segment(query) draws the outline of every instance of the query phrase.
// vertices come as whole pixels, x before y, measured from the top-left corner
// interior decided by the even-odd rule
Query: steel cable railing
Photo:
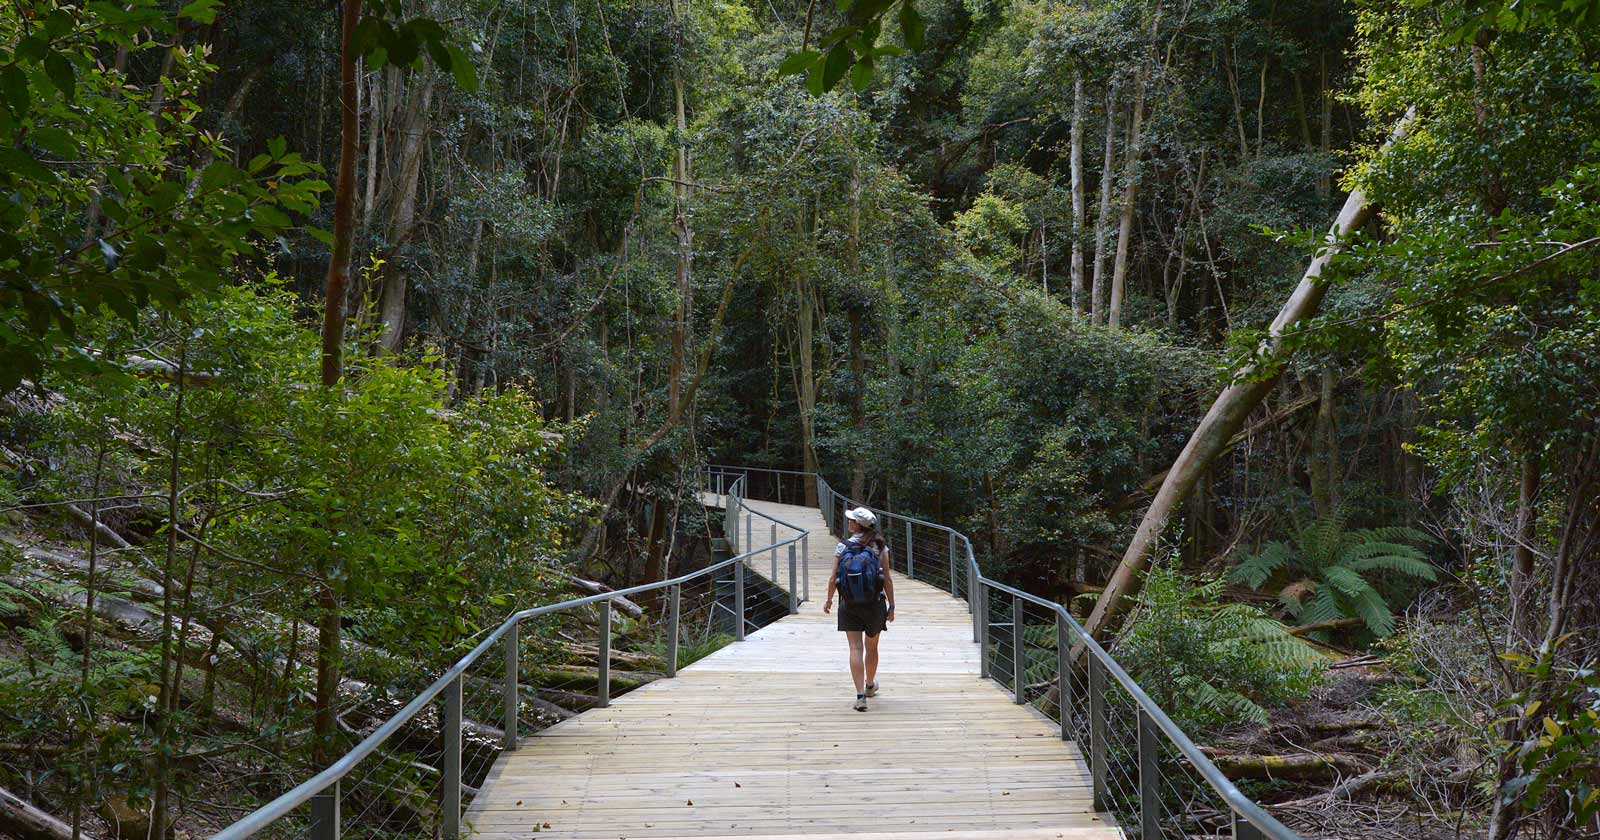
[[[1011,692],[1018,703],[1030,704],[1058,724],[1063,739],[1075,742],[1088,765],[1096,810],[1113,813],[1128,834],[1145,839],[1231,836],[1237,840],[1301,840],[1298,835],[1243,794],[1062,605],[983,576],[969,537],[943,525],[862,504],[878,515],[896,572],[940,588],[966,601],[973,620],[973,641],[980,645],[980,674]],[[843,511],[860,503],[834,490],[822,476],[759,468],[723,466],[711,468],[725,482],[740,481],[772,489],[774,496],[750,496],[768,501],[814,499],[831,534],[844,534]]]
[[[748,507],[744,478],[703,473],[701,490],[716,494],[725,507],[724,529],[735,556],[671,579],[519,611],[491,630],[467,653],[431,682],[421,686],[406,663],[389,663],[385,689],[347,680],[346,710],[339,723],[361,741],[325,769],[215,834],[215,840],[235,840],[257,836],[313,838],[425,836],[457,838],[472,831],[462,820],[468,805],[499,755],[514,750],[521,735],[570,713],[551,701],[591,707],[609,706],[613,689],[612,660],[622,657],[660,662],[665,677],[674,677],[679,667],[728,640],[743,640],[747,631],[795,611],[805,592],[801,558],[808,543],[807,531]],[[613,617],[621,609],[657,630],[659,650],[614,651]],[[765,570],[773,586],[786,587],[787,605],[745,596],[748,574]],[[562,616],[594,630],[594,648],[576,643],[557,619]],[[540,680],[536,687],[522,685],[521,672],[530,668],[544,676],[568,676],[565,681]],[[575,653],[593,659],[592,673],[557,663]],[[648,612],[633,599],[652,602]],[[410,695],[404,703],[389,698]]]

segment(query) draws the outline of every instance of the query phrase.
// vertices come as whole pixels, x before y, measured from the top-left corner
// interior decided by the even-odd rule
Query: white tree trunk
[[[1085,213],[1083,163],[1083,127],[1085,106],[1083,76],[1081,70],[1074,79],[1074,98],[1070,136],[1070,163],[1072,218],[1071,231],[1072,237],[1070,271],[1071,305],[1075,315],[1081,317],[1086,314],[1085,293],[1085,265],[1083,243],[1083,230]]]

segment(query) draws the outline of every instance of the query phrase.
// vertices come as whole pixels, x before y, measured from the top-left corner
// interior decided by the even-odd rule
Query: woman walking
[[[824,608],[825,613],[831,613],[836,593],[842,597],[837,624],[838,630],[846,633],[850,651],[850,668],[856,691],[854,710],[867,712],[867,698],[877,694],[877,680],[879,635],[894,618],[894,596],[887,545],[877,529],[877,517],[872,511],[859,507],[845,511],[850,533],[835,549],[836,569],[829,582]]]

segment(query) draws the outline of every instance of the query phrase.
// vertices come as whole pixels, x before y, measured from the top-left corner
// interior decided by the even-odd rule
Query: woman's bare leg
[[[855,686],[857,695],[864,693],[864,634],[859,631],[846,631],[850,649],[850,670]]]
[[[876,677],[879,661],[878,646],[881,634],[865,637],[864,666],[866,684],[876,683]]]

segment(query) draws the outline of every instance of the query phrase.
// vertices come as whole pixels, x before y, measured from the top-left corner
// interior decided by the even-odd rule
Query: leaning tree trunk
[[[1320,278],[1330,259],[1341,250],[1345,241],[1374,216],[1375,208],[1369,204],[1363,190],[1358,188],[1348,196],[1328,236],[1327,245],[1314,257],[1292,295],[1279,312],[1258,349],[1257,360],[1240,368],[1203,418],[1167,474],[1145,514],[1122,559],[1088,619],[1085,629],[1096,638],[1103,637],[1136,590],[1166,523],[1225,446],[1280,378],[1283,333],[1316,313],[1327,289]],[[1413,122],[1413,112],[1399,122],[1386,147],[1406,136]]]
[[[75,836],[72,827],[48,813],[30,804],[4,788],[0,788],[0,835],[27,840],[72,840]],[[85,840],[91,840],[91,836],[80,830],[76,836]]]

